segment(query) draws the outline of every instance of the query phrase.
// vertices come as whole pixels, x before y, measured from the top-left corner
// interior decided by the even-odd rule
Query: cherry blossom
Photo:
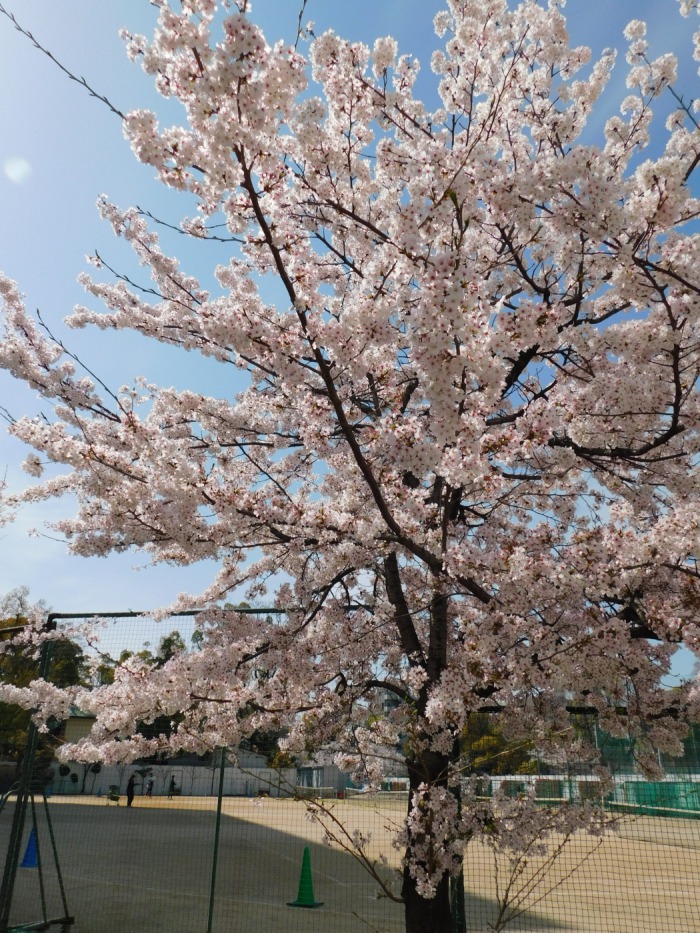
[[[626,29],[629,92],[595,144],[582,135],[616,64],[613,51],[591,63],[589,50],[570,46],[561,2],[451,0],[435,20],[438,45],[430,63],[441,103],[433,112],[413,94],[420,63],[383,37],[371,49],[328,32],[310,39],[308,50],[268,43],[242,3],[220,11],[212,0],[164,1],[154,39],[124,33],[128,53],[185,112],[182,126],[163,126],[157,114],[139,109],[124,118],[124,133],[138,160],[153,166],[164,185],[189,194],[182,229],[205,241],[211,221],[225,223],[233,240],[230,259],[206,286],[167,251],[144,213],[100,199],[98,209],[152,277],[148,290],[110,273],[99,256],[80,278],[89,298],[68,319],[72,327],[127,328],[248,373],[248,387],[234,398],[141,383],[112,392],[81,369],[33,320],[15,283],[0,278],[4,326],[0,364],[54,405],[54,420],[20,417],[10,429],[32,449],[24,468],[38,480],[9,505],[72,493],[77,508],[55,526],[78,555],[140,549],[157,562],[217,561],[218,571],[205,593],[176,596],[166,611],[201,607],[202,650],[175,656],[161,667],[125,662],[111,684],[65,697],[98,717],[91,736],[64,754],[85,760],[124,761],[162,748],[203,750],[236,744],[257,729],[287,729],[283,745],[292,755],[327,746],[364,782],[378,783],[387,749],[404,756],[411,787],[409,813],[397,841],[405,855],[402,893],[409,932],[449,929],[448,877],[458,872],[465,846],[480,836],[514,853],[579,827],[601,832],[601,816],[589,805],[568,808],[548,823],[529,800],[479,802],[471,791],[458,739],[478,710],[495,708],[511,739],[532,742],[550,756],[573,754],[595,766],[597,750],[572,728],[567,709],[587,708],[609,732],[632,739],[641,769],[655,773],[655,748],[677,753],[687,718],[700,714],[700,691],[687,683],[670,695],[661,685],[678,642],[700,653],[698,369],[700,365],[699,203],[690,190],[700,159],[700,133],[690,105],[676,109],[650,153],[654,108],[677,74],[673,55],[647,60],[644,23],[634,19]],[[240,589],[285,611],[268,619],[219,608]],[[61,704],[47,684],[7,698],[53,716]],[[145,740],[135,726],[165,715],[178,720],[171,736]],[[274,275],[284,296],[272,302],[264,284]],[[46,463],[64,468],[41,480]],[[681,0],[684,16],[698,4]]]

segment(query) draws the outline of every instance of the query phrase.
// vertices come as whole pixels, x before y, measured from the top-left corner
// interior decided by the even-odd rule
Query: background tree
[[[23,688],[27,688],[37,676],[37,662],[34,652],[30,652],[21,631],[37,621],[44,621],[49,607],[42,601],[31,603],[28,587],[18,587],[6,594],[0,602],[0,684]],[[87,665],[82,649],[71,639],[59,639],[52,642],[48,680],[54,687],[65,688],[87,683]],[[0,701],[0,757],[13,761],[19,770],[25,748],[30,712],[15,703]],[[35,776],[38,781],[48,776],[48,764],[54,759],[58,742],[55,725],[49,732],[40,735],[35,760]]]
[[[80,767],[82,773],[78,779],[80,780],[80,793],[85,795],[87,788],[87,783],[88,775],[92,775],[92,778],[90,792],[94,789],[94,785],[98,774],[101,772],[102,766],[100,762],[95,762],[91,763],[83,763]]]
[[[71,772],[70,766],[64,763],[61,763],[58,768],[58,772],[60,780],[59,783],[58,791],[59,795],[62,792],[65,779]]]
[[[106,654],[100,654],[99,663],[92,666],[92,681],[97,686],[113,684],[117,670],[121,667],[128,669],[130,676],[137,671],[144,671],[164,666],[168,661],[187,650],[184,640],[176,629],[161,638],[155,654],[151,651],[148,641],[143,649],[137,652],[126,649],[121,650],[118,658],[112,658]],[[162,736],[167,737],[171,735],[174,725],[183,718],[177,712],[158,715],[155,710],[152,715],[140,722],[137,727],[139,734],[152,738]],[[193,649],[197,643],[193,638]]]
[[[514,742],[508,741],[502,726],[493,715],[485,713],[473,713],[469,718],[468,724],[462,734],[460,742],[460,751],[467,759],[469,772],[475,774],[498,775],[536,773],[536,763],[532,756],[533,748],[532,743],[521,739]]]
[[[55,405],[55,419],[18,419],[11,430],[35,449],[26,466],[36,476],[48,459],[69,469],[26,493],[33,499],[72,491],[78,512],[59,527],[81,555],[141,547],[157,561],[218,560],[220,571],[197,603],[208,610],[201,651],[177,654],[147,672],[122,665],[111,682],[79,697],[98,717],[92,736],[70,755],[140,756],[161,748],[164,738],[137,735],[137,724],[159,715],[182,716],[167,741],[172,751],[234,745],[255,731],[289,726],[286,752],[331,744],[364,781],[380,781],[382,747],[403,744],[412,793],[399,842],[405,849],[402,891],[408,932],[450,930],[449,877],[459,872],[464,847],[485,828],[493,842],[517,850],[521,820],[499,821],[498,802],[471,806],[458,739],[486,701],[508,714],[510,737],[552,746],[570,742],[566,705],[594,708],[603,729],[634,737],[640,767],[656,774],[655,748],[680,749],[684,715],[697,715],[698,696],[687,683],[670,704],[659,682],[680,639],[698,652],[696,555],[700,504],[697,379],[700,362],[700,239],[693,229],[699,207],[689,188],[700,160],[700,133],[691,107],[682,101],[647,159],[654,100],[675,80],[673,55],[649,61],[641,21],[627,26],[630,93],[594,143],[586,123],[614,65],[612,52],[588,67],[588,50],[570,47],[559,3],[452,0],[434,22],[442,44],[431,58],[440,102],[433,110],[413,95],[419,64],[384,37],[370,50],[327,33],[310,42],[308,56],[281,43],[271,47],[247,15],[247,0],[222,13],[211,0],[164,3],[154,40],[127,34],[128,52],[185,111],[184,125],[162,128],[150,111],[131,112],[122,121],[136,156],[197,205],[181,229],[201,241],[226,224],[232,254],[207,287],[162,249],[143,212],[101,201],[101,212],[151,275],[149,284],[113,272],[98,255],[82,284],[107,310],[75,309],[72,325],[126,328],[209,357],[222,370],[220,397],[144,384],[116,393],[75,370],[75,361],[28,316],[16,285],[0,279],[6,326],[0,363]],[[272,588],[286,615],[269,621],[215,608],[241,585],[256,599]],[[597,819],[591,810],[568,807],[551,816],[542,832],[566,834]],[[250,386],[233,402],[225,379],[232,365],[249,373]],[[390,713],[369,718],[389,692],[400,701]]]
[[[168,661],[187,650],[184,640],[178,631],[174,630],[168,635],[164,636],[160,641],[155,657],[155,662],[160,666],[166,664]]]
[[[0,656],[0,678],[2,682],[20,686],[27,686],[36,675],[36,664],[28,660],[24,652],[17,648],[10,646],[9,642],[16,629],[26,624],[31,610],[29,599],[29,590],[25,587],[19,587],[5,595],[0,603],[0,634],[2,649]],[[16,705],[0,701],[0,757],[17,762],[21,761],[21,754],[25,744],[29,713]]]

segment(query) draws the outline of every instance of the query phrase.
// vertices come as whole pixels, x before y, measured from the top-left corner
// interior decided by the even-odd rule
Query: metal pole
[[[466,921],[465,895],[464,888],[465,884],[463,858],[458,876],[449,876],[449,898],[452,921],[451,933],[466,933],[467,928]],[[454,741],[452,752],[452,761],[458,762],[462,750],[459,736]],[[454,791],[457,801],[458,812],[461,816],[463,805],[461,779]]]
[[[64,911],[64,919],[67,924],[72,924],[73,918],[69,916],[69,912],[63,879],[58,856],[58,852],[47,798],[45,792],[42,796],[43,800],[45,814],[52,850],[60,894]]]
[[[2,882],[0,889],[0,933],[7,933],[17,870],[19,863],[22,838],[39,733],[36,725],[31,718],[28,729],[27,738],[20,774],[15,806]],[[39,678],[45,679],[48,671],[52,645],[49,641],[45,641],[40,649]]]
[[[41,849],[38,830],[38,823],[36,813],[36,805],[34,795],[32,792],[31,797],[32,823],[36,848],[37,869],[40,891],[40,895],[42,911],[43,923],[47,924],[48,918],[46,896],[42,861],[41,856]]]
[[[148,618],[154,610],[146,610],[136,611],[130,610],[128,611],[103,612],[63,613],[52,613],[48,616],[50,624],[59,619],[86,619],[99,618],[114,619],[143,617]],[[265,607],[237,607],[230,610],[219,609],[218,612],[235,612],[239,614],[256,614],[279,615],[292,611],[287,608]],[[205,611],[200,609],[184,610],[168,614],[168,618],[191,617],[200,615]]]
[[[226,760],[226,748],[222,747],[220,750],[221,757],[217,804],[214,843],[212,862],[211,880],[208,915],[207,933],[212,933],[213,918],[215,897],[215,891],[220,831],[224,777],[224,772]]]

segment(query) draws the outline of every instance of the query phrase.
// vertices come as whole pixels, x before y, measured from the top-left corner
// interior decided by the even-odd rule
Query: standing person
[[[175,780],[174,775],[172,775],[170,781],[168,793],[168,799],[172,798],[175,792],[176,788],[176,784]]]
[[[127,807],[131,807],[134,798],[135,792],[135,776],[136,775],[132,774],[129,779],[126,790],[127,800]]]
[[[152,797],[152,793],[154,784],[154,780],[152,776],[149,776],[146,783],[146,787],[145,796],[148,797]]]

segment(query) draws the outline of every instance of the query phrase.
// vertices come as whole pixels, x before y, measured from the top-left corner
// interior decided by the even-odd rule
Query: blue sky
[[[85,296],[75,277],[86,268],[84,256],[96,249],[116,267],[123,268],[128,256],[98,217],[94,203],[101,192],[122,206],[137,204],[166,219],[176,220],[183,212],[181,200],[155,183],[150,169],[136,163],[122,137],[119,119],[62,73],[0,15],[0,119],[5,130],[0,143],[0,269],[19,282],[31,308],[40,308],[44,317],[99,374],[118,387],[139,373],[166,385],[213,384],[209,368],[199,360],[155,347],[136,336],[65,332],[60,321]],[[152,607],[171,601],[180,590],[196,591],[210,579],[212,568],[151,568],[134,572],[140,558],[126,555],[88,560],[67,555],[64,545],[48,537],[28,537],[27,531],[61,515],[64,505],[57,503],[26,511],[15,524],[0,530],[0,594],[22,583],[59,612]],[[162,106],[146,76],[126,59],[118,28],[150,34],[158,12],[145,0],[6,0],[6,5],[69,69],[82,76],[123,111],[137,107]],[[691,33],[698,28],[698,18],[682,20],[675,0],[570,0],[566,10],[573,42],[592,46],[595,55],[610,45],[622,51],[599,121],[590,128],[594,135],[626,94],[623,28],[631,18],[647,19],[653,54],[675,50],[683,62],[678,86],[687,97],[698,96],[698,79],[691,57]],[[402,51],[414,54],[424,63],[420,86],[426,94],[433,87],[428,58],[437,41],[432,32],[432,17],[444,5],[438,0],[307,0],[304,21],[314,20],[316,33],[331,27],[347,38],[372,42],[377,35],[395,35]],[[281,37],[294,41],[301,0],[255,0],[253,18],[262,25],[269,42]],[[18,443],[0,433],[0,470],[15,488],[26,479],[19,466],[27,453]],[[0,403],[17,415],[37,410],[33,394],[0,373]],[[194,255],[190,267],[196,271],[206,257]],[[234,382],[225,391],[235,393]]]

